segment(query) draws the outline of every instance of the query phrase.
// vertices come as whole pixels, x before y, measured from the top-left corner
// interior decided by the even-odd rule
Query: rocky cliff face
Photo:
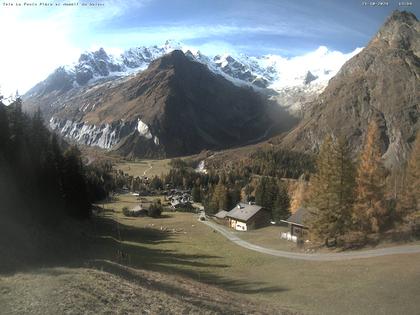
[[[205,65],[191,60],[180,51],[177,50],[152,62],[147,70],[131,77],[118,80],[108,81],[81,89],[76,93],[68,91],[57,98],[55,109],[50,119],[50,127],[64,135],[86,145],[93,145],[117,151],[127,156],[149,157],[154,156],[172,156],[192,154],[204,149],[218,149],[245,144],[266,138],[274,131],[286,130],[292,126],[294,120],[274,106],[267,105],[262,97],[249,88],[243,88],[236,86],[224,78],[211,72]],[[279,129],[278,118],[282,121]]]
[[[355,152],[361,147],[369,121],[376,120],[382,131],[382,140],[383,156],[388,166],[398,165],[406,159],[410,145],[414,139],[416,131],[419,130],[420,104],[420,23],[412,13],[395,11],[387,20],[365,49],[345,63],[339,72],[331,81],[323,93],[314,101],[310,104],[303,120],[284,140],[283,144],[291,148],[306,151],[317,151],[324,137],[329,133],[346,136]]]

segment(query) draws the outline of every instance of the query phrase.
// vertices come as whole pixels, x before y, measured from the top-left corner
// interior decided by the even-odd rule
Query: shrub
[[[163,210],[163,207],[160,201],[160,200],[153,202],[153,204],[151,204],[148,210],[148,216],[156,218],[156,217],[160,217]]]
[[[131,216],[131,212],[130,209],[129,209],[126,207],[124,207],[123,210],[123,214],[127,217]]]
[[[350,232],[346,234],[337,238],[337,245],[342,248],[346,250],[347,249],[355,249],[364,247],[367,243],[367,237],[365,233],[361,232]]]
[[[386,239],[386,240],[390,240],[394,242],[403,242],[410,241],[412,238],[413,234],[411,229],[408,225],[400,224],[402,225],[398,225],[394,228],[385,232],[382,237]]]
[[[128,216],[130,216],[130,209],[129,211],[128,207],[123,207],[122,211],[123,213],[123,215]]]
[[[411,230],[412,235],[416,237],[420,237],[420,211],[417,211],[411,214],[412,215],[407,216],[405,220],[407,225]]]
[[[197,212],[197,209],[190,204],[186,204],[181,207],[176,208],[174,211],[180,212],[184,212],[195,213]]]

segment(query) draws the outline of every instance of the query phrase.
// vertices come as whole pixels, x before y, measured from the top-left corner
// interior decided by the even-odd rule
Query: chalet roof
[[[246,222],[247,221],[263,208],[260,206],[256,205],[252,205],[243,203],[239,203],[236,207],[229,211],[226,216],[235,219]]]
[[[215,214],[215,218],[216,217],[220,219],[224,219],[227,216],[228,212],[229,211],[224,210],[220,210],[219,212]]]
[[[281,220],[284,222],[297,224],[303,226],[305,226],[305,218],[308,214],[308,213],[307,209],[303,208],[299,208],[296,212],[291,215],[287,220]]]

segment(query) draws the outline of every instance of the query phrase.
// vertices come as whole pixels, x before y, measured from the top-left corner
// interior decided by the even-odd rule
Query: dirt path
[[[146,176],[147,172],[151,170],[153,167],[152,163],[148,162],[148,166],[150,167],[143,172],[143,176]]]
[[[261,246],[255,245],[241,239],[230,231],[223,227],[211,221],[200,221],[221,234],[234,243],[245,248],[265,254],[285,258],[310,261],[337,261],[368,258],[390,255],[409,254],[420,253],[420,245],[414,245],[396,246],[392,247],[368,250],[347,252],[343,253],[315,253],[311,254],[307,253],[297,253],[266,248]]]

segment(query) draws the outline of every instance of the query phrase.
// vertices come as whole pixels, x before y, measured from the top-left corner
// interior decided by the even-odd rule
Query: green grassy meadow
[[[236,292],[262,303],[276,304],[280,307],[311,314],[418,314],[420,307],[420,254],[389,256],[357,260],[334,262],[311,262],[275,257],[251,251],[235,245],[213,230],[197,221],[197,216],[189,213],[166,212],[160,219],[123,217],[121,211],[124,206],[133,206],[138,202],[133,195],[121,195],[114,201],[104,205],[105,211],[98,220],[97,233],[102,236],[96,245],[96,251],[92,255],[112,258],[117,247],[127,253],[123,262],[135,268],[142,268],[172,274],[177,274],[218,286],[226,290]],[[280,243],[276,246],[276,227],[269,227],[264,230],[254,231],[241,236],[248,241],[274,248],[285,249]],[[269,245],[264,237],[266,234],[274,236]]]
[[[170,159],[164,159],[162,160],[140,160],[133,162],[123,161],[125,162],[119,162],[116,164],[116,168],[121,170],[130,175],[136,177],[140,177],[145,176],[150,177],[163,175],[168,173],[170,169],[169,165]]]

